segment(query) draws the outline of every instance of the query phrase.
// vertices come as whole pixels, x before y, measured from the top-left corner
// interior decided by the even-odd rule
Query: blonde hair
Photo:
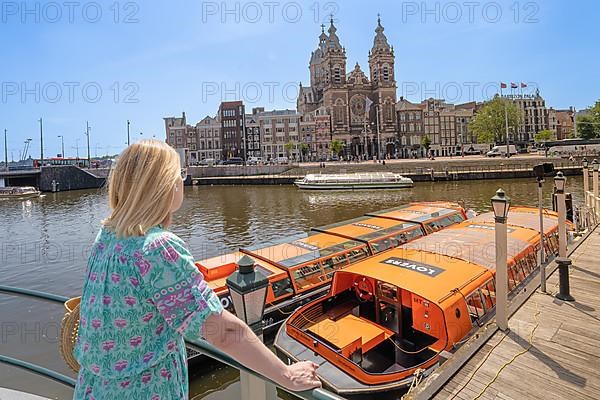
[[[112,211],[110,216],[102,221],[103,225],[113,231],[120,237],[143,236],[152,227],[167,221],[170,215],[174,192],[174,188],[180,178],[180,158],[176,151],[166,143],[155,140],[144,140],[127,147],[120,155],[108,178],[108,188],[109,204]]]

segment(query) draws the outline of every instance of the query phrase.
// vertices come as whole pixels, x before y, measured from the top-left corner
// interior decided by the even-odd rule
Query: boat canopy
[[[516,226],[520,226],[524,228],[533,229],[539,232],[539,211],[537,208],[525,207],[511,207],[509,211],[508,217],[511,225]],[[544,210],[543,225],[544,223],[544,233],[546,234],[555,229],[558,219],[558,215],[556,212],[548,210]],[[485,213],[470,219],[476,223],[483,222],[490,223],[494,223],[494,216],[490,213]]]
[[[436,253],[442,256],[461,259],[478,264],[490,269],[495,269],[495,262],[496,252],[494,223],[479,223],[467,221],[458,226],[449,228],[419,239],[405,246]],[[539,235],[535,230],[509,224],[507,228],[508,232],[507,239],[508,263],[512,264],[512,259],[537,242]],[[556,222],[553,228],[549,227],[548,231],[557,230]]]
[[[276,244],[261,245],[244,249],[243,252],[261,258],[270,260],[279,266],[286,269],[331,255],[336,253],[345,251],[365,244],[363,242],[326,233],[312,231],[307,234],[301,235],[304,237],[294,237],[289,240],[282,243]]]
[[[421,225],[411,222],[405,222],[377,217],[363,216],[348,221],[344,221],[317,228],[314,230],[335,234],[342,235],[368,241],[411,229]]]
[[[464,288],[466,283],[475,281],[478,277],[488,274],[491,279],[491,274],[486,268],[460,259],[443,258],[436,254],[425,251],[406,249],[401,247],[377,255],[373,257],[350,266],[334,274],[333,291],[338,292],[337,285],[343,285],[353,281],[351,275],[358,275],[367,277],[394,285],[439,305],[440,301],[458,289]]]
[[[409,204],[398,207],[368,214],[368,216],[372,216],[388,218],[400,220],[407,220],[417,222],[425,222],[439,217],[457,213],[457,209],[447,207],[443,205],[433,205]]]

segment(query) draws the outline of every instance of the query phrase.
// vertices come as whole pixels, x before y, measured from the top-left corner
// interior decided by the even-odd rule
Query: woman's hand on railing
[[[319,387],[321,383],[318,378],[316,372],[317,365],[311,362],[301,362],[291,365],[287,365],[281,360],[269,349],[263,343],[247,325],[234,315],[225,310],[218,314],[212,314],[207,318],[202,327],[202,336],[211,344],[234,359],[245,367],[269,379],[279,386],[283,387],[291,391],[304,391]],[[187,332],[194,339],[197,332]]]
[[[308,390],[321,387],[321,383],[317,375],[316,371],[319,366],[313,362],[307,361],[301,361],[285,367],[285,368],[282,386],[287,389],[295,392]]]

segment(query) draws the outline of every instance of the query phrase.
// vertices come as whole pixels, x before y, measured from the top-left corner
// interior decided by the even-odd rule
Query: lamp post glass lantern
[[[507,217],[510,205],[510,198],[504,194],[506,193],[502,189],[498,189],[495,196],[491,200],[494,213],[496,219],[499,220],[505,221]]]
[[[587,169],[588,167],[588,163],[589,165],[587,158],[584,158],[583,161],[583,168]]]
[[[234,307],[236,315],[255,330],[260,330],[264,314],[266,297],[269,280],[264,274],[254,268],[255,260],[245,254],[238,262],[239,268],[228,277],[226,281]]]
[[[595,158],[592,162],[593,171],[596,172],[600,171],[599,170],[600,165],[596,159]]]
[[[566,183],[567,178],[563,175],[562,171],[559,171],[555,177],[554,182],[557,193],[564,193],[564,191]]]

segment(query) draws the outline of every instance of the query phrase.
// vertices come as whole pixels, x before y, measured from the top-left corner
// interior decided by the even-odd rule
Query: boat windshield
[[[447,216],[451,214],[461,214],[454,209],[431,206],[422,206],[412,204],[414,205],[405,205],[391,209],[368,214],[367,215],[408,220],[423,223],[441,216]]]
[[[362,242],[330,234],[317,232],[313,232],[287,238],[277,243],[271,243],[248,248],[245,251],[274,262],[285,268],[291,268],[309,262],[321,259],[336,253],[346,251],[362,245],[365,246]]]

